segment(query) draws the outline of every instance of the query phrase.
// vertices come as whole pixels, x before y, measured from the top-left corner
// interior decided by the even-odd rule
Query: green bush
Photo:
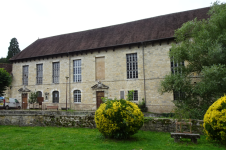
[[[95,114],[95,119],[96,125],[98,129],[103,135],[107,137],[121,139],[125,139],[136,133],[142,126],[144,121],[144,117],[143,114],[135,103],[123,99],[119,100],[111,100],[107,99],[109,100],[105,100],[105,103],[102,103],[100,107],[98,109]]]
[[[204,123],[203,125],[205,134],[207,135],[207,139],[219,141],[225,144],[226,142],[226,96],[224,96],[219,99],[211,105],[204,116]]]
[[[143,97],[142,101],[139,101],[138,106],[142,112],[147,112],[148,108],[147,109],[146,104],[144,99]]]

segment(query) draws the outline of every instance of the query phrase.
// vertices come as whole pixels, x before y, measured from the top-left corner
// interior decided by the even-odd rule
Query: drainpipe
[[[68,52],[69,62],[69,96],[70,110],[71,108],[71,83],[70,85],[71,81],[71,57]]]
[[[146,91],[145,78],[145,72],[144,59],[144,44],[142,41],[141,45],[142,43],[142,47],[143,61],[143,71],[144,85],[144,97],[145,103],[147,106],[146,99]]]

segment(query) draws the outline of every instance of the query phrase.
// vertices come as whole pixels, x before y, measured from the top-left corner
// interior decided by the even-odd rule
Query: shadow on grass
[[[137,142],[145,140],[151,140],[149,139],[144,137],[140,138],[142,137],[136,137],[135,135],[128,137],[130,138],[124,139],[117,139],[109,137],[107,137],[101,134],[100,134],[96,136],[96,139],[101,140],[106,140],[114,142]]]

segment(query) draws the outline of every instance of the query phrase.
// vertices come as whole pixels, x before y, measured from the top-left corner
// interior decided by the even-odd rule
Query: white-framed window
[[[134,54],[128,54],[126,55],[127,67],[127,79],[139,78],[138,77],[138,70],[137,57],[137,53],[132,53]]]
[[[42,84],[43,78],[43,64],[37,64],[36,67],[36,71],[37,75],[36,80],[36,84]]]
[[[120,99],[125,99],[124,91],[120,91]]]
[[[129,100],[138,101],[138,91],[137,90],[133,90],[133,95],[132,99]],[[129,93],[131,91],[128,91],[128,95]]]
[[[74,93],[74,103],[80,103],[81,101],[81,91],[79,90],[74,90],[73,95]]]
[[[81,70],[81,60],[74,60],[73,63],[73,82],[81,82],[82,81]]]
[[[182,68],[184,65],[184,61],[180,62],[175,61],[173,57],[171,57],[170,61],[171,59],[171,65],[170,63],[171,67],[171,73],[173,74],[177,74],[177,73],[181,74],[182,72]]]
[[[54,62],[53,65],[53,77],[52,75],[53,79],[53,83],[59,83],[60,69],[60,63],[58,62]]]
[[[28,85],[28,72],[29,66],[27,65],[25,66],[23,66],[23,85]]]

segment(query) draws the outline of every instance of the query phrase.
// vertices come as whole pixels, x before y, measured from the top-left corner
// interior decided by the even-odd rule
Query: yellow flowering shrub
[[[120,99],[122,100],[107,100],[104,104],[103,102],[95,113],[95,118],[96,126],[101,133],[105,136],[113,138],[124,139],[125,139],[134,134],[142,127],[144,121],[144,117],[143,114],[135,103],[126,100]]]
[[[204,123],[203,125],[205,134],[207,135],[207,139],[220,141],[225,143],[226,141],[226,96],[224,96],[219,99],[211,105],[204,116]]]

